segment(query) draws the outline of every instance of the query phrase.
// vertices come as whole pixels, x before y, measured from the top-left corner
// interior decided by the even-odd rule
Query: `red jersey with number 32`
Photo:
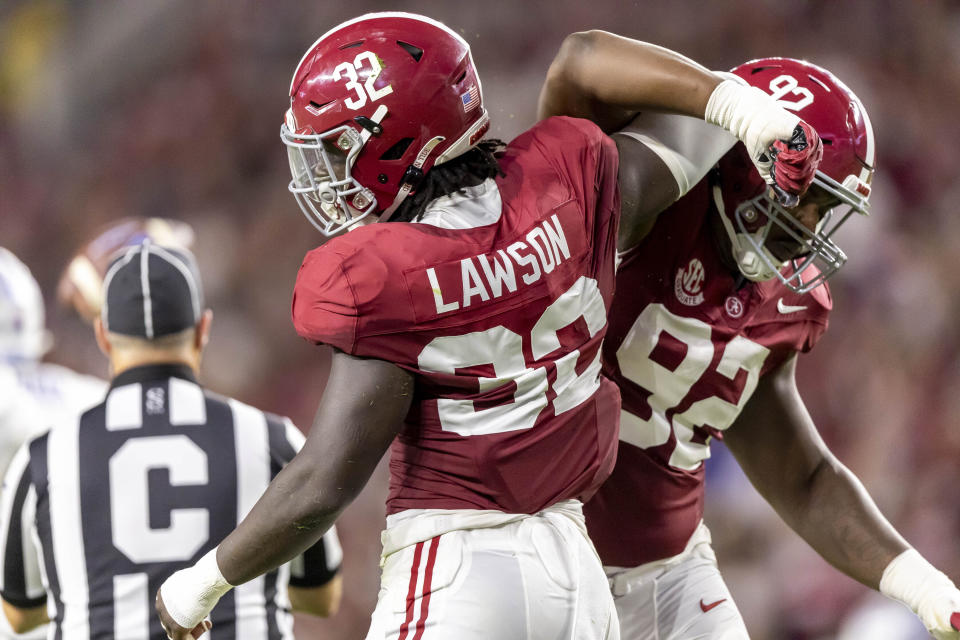
[[[643,242],[624,257],[617,274],[617,290],[603,352],[605,373],[617,382],[622,394],[621,435],[615,472],[586,507],[588,529],[606,566],[631,567],[680,554],[703,516],[704,461],[709,455],[709,441],[731,425],[757,386],[758,378],[785,362],[795,352],[809,350],[826,329],[831,300],[826,284],[803,296],[792,293],[777,280],[738,285],[738,278],[721,263],[709,217],[719,215],[713,206],[708,181],[704,180],[663,214]]]
[[[568,118],[548,118],[509,144],[499,165],[506,175],[433,202],[420,223],[371,224],[332,240],[307,254],[296,281],[292,318],[301,337],[328,344],[350,354],[393,362],[416,376],[415,397],[405,426],[391,448],[388,514],[411,508],[492,509],[514,513],[533,513],[560,500],[589,496],[611,471],[615,454],[619,401],[615,385],[600,375],[600,351],[613,289],[619,194],[617,183],[618,158],[615,144],[590,122]]]

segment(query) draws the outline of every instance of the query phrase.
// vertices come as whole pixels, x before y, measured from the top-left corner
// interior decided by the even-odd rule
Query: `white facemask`
[[[749,280],[756,282],[768,281],[776,277],[786,263],[779,260],[763,246],[771,223],[770,221],[759,230],[751,234],[736,231],[731,221],[725,212],[720,186],[713,184],[713,198],[722,222],[731,244],[731,253],[741,274]],[[768,260],[763,259],[756,250],[757,245]]]

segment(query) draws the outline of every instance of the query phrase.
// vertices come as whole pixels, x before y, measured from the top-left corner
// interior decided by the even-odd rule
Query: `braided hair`
[[[488,139],[481,142],[463,154],[445,163],[435,166],[425,174],[422,181],[415,191],[404,200],[390,221],[410,222],[420,220],[430,202],[437,198],[457,192],[465,188],[477,185],[490,178],[504,175],[499,166],[498,158],[505,146],[504,142],[498,139]]]

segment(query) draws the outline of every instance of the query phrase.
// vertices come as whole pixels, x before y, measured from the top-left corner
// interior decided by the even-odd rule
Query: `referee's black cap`
[[[101,317],[105,329],[109,332],[151,339],[173,334],[196,326],[203,312],[204,306],[202,286],[195,259],[188,250],[157,245],[148,240],[129,248],[111,262],[104,277]]]

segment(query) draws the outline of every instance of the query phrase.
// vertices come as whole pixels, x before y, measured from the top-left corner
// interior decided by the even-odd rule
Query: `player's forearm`
[[[316,543],[356,494],[346,483],[332,483],[323,467],[308,460],[295,458],[276,477],[248,515],[218,547],[217,560],[224,577],[231,585],[238,585],[286,563]]]
[[[354,482],[328,483],[317,460],[309,455],[302,457],[306,448],[283,469],[241,524],[215,549],[205,555],[194,565],[173,574],[161,585],[157,608],[162,620],[169,625],[176,624],[181,628],[170,637],[186,637],[181,630],[192,630],[203,621],[222,596],[231,589],[288,561],[314,544],[333,523],[339,513],[359,490],[348,489],[333,491],[328,487],[358,487]]]
[[[541,91],[538,114],[541,119],[555,115],[567,115],[591,119],[609,132],[621,127],[638,112],[646,110],[665,111],[702,118],[711,94],[722,78],[680,54],[658,46],[615,35],[607,32],[594,30],[572,34],[566,38],[548,72],[546,81]]]
[[[881,513],[859,480],[829,453],[805,481],[771,502],[785,521],[790,526],[828,562],[847,575],[874,589],[878,589],[884,570],[894,558],[909,547],[905,541]]]
[[[812,476],[806,498],[798,502],[806,507],[796,510],[789,517],[781,511],[785,519],[825,559],[848,575],[909,607],[936,638],[956,638],[960,622],[960,593],[950,579],[909,546],[882,515],[857,478],[829,455]]]

